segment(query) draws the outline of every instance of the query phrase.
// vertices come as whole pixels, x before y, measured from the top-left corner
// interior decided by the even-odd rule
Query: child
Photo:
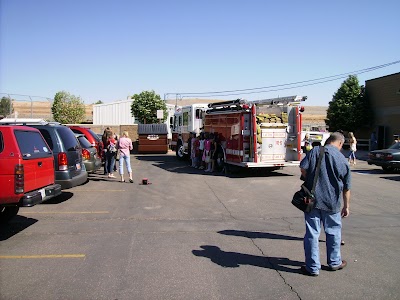
[[[202,133],[200,133],[199,143],[199,147],[198,160],[199,169],[204,169],[203,155],[205,142],[204,135],[203,131]]]
[[[195,168],[197,168],[197,157],[199,149],[199,141],[197,138],[196,133],[192,133],[191,146],[191,158],[192,162],[191,166]]]
[[[205,157],[205,163],[207,167],[208,168],[204,171],[207,172],[212,172],[212,155],[214,148],[214,135],[211,133],[208,138],[206,138],[205,144],[204,148],[205,148],[204,152],[205,152],[203,156]]]

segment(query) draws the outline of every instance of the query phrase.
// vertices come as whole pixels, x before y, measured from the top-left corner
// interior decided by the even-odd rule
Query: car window
[[[86,136],[79,136],[78,139],[80,143],[80,145],[84,148],[88,148],[92,147],[91,143],[84,137]]]
[[[400,149],[400,143],[399,142],[397,143],[392,145],[389,149]]]
[[[60,137],[63,142],[66,151],[74,151],[78,148],[80,148],[80,146],[74,134],[70,128],[62,126],[58,127],[57,126],[57,131],[60,136]]]
[[[2,132],[0,132],[0,154],[4,149],[4,141]]]
[[[42,129],[39,129],[40,132],[46,141],[52,151],[54,150],[54,147],[52,139],[48,130],[44,129],[40,128]]]
[[[52,154],[48,146],[45,142],[42,136],[39,132],[27,131],[15,130],[14,133],[22,155],[24,159],[43,157],[46,157]]]
[[[74,128],[73,130],[71,127],[71,130],[75,133],[80,133],[81,135],[82,131],[79,130]]]
[[[90,129],[88,129],[88,133],[89,131],[90,133],[97,142],[100,142],[101,141],[97,134],[95,133]]]

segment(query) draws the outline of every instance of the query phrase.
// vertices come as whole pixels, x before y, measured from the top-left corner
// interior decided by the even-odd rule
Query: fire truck
[[[181,159],[188,155],[188,143],[191,131],[198,134],[202,131],[203,127],[203,122],[205,111],[209,108],[207,103],[202,104],[195,104],[179,107],[177,107],[174,116],[173,123],[171,124],[172,132],[172,140],[170,144],[172,150],[176,151],[176,156]]]
[[[300,104],[308,97],[296,96],[250,101],[240,99],[209,104],[204,119],[204,132],[212,133],[217,137],[222,149],[224,166],[227,173],[232,166],[254,168],[269,168],[273,170],[288,166],[299,166],[302,152],[301,147],[302,112],[305,108]]]

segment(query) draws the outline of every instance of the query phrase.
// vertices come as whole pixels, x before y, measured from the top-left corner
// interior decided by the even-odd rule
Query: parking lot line
[[[0,255],[0,259],[34,259],[53,258],[84,258],[87,256],[84,254],[64,254],[60,255]]]
[[[112,189],[106,190],[100,190],[96,189],[92,190],[86,190],[76,189],[71,191],[76,192],[126,192],[126,190],[119,189],[115,190],[110,190]]]
[[[108,211],[80,211],[82,212],[76,211],[70,211],[62,212],[58,211],[50,212],[25,212],[24,210],[23,214],[107,214],[110,212]]]

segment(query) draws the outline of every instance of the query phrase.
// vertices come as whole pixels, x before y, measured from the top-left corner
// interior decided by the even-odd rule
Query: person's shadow
[[[242,230],[223,230],[217,232],[224,235],[244,237],[251,239],[266,239],[287,240],[292,240],[301,241],[304,239],[302,238],[292,236],[277,234],[265,232],[242,231],[240,231]]]
[[[241,266],[239,265],[250,265],[258,267],[265,268],[292,273],[300,273],[300,266],[304,264],[304,263],[298,261],[294,261],[287,258],[277,257],[268,257],[246,254],[234,252],[227,252],[220,249],[219,247],[210,245],[199,246],[203,250],[192,250],[192,252],[195,256],[208,258],[214,263],[227,268],[236,268]]]

